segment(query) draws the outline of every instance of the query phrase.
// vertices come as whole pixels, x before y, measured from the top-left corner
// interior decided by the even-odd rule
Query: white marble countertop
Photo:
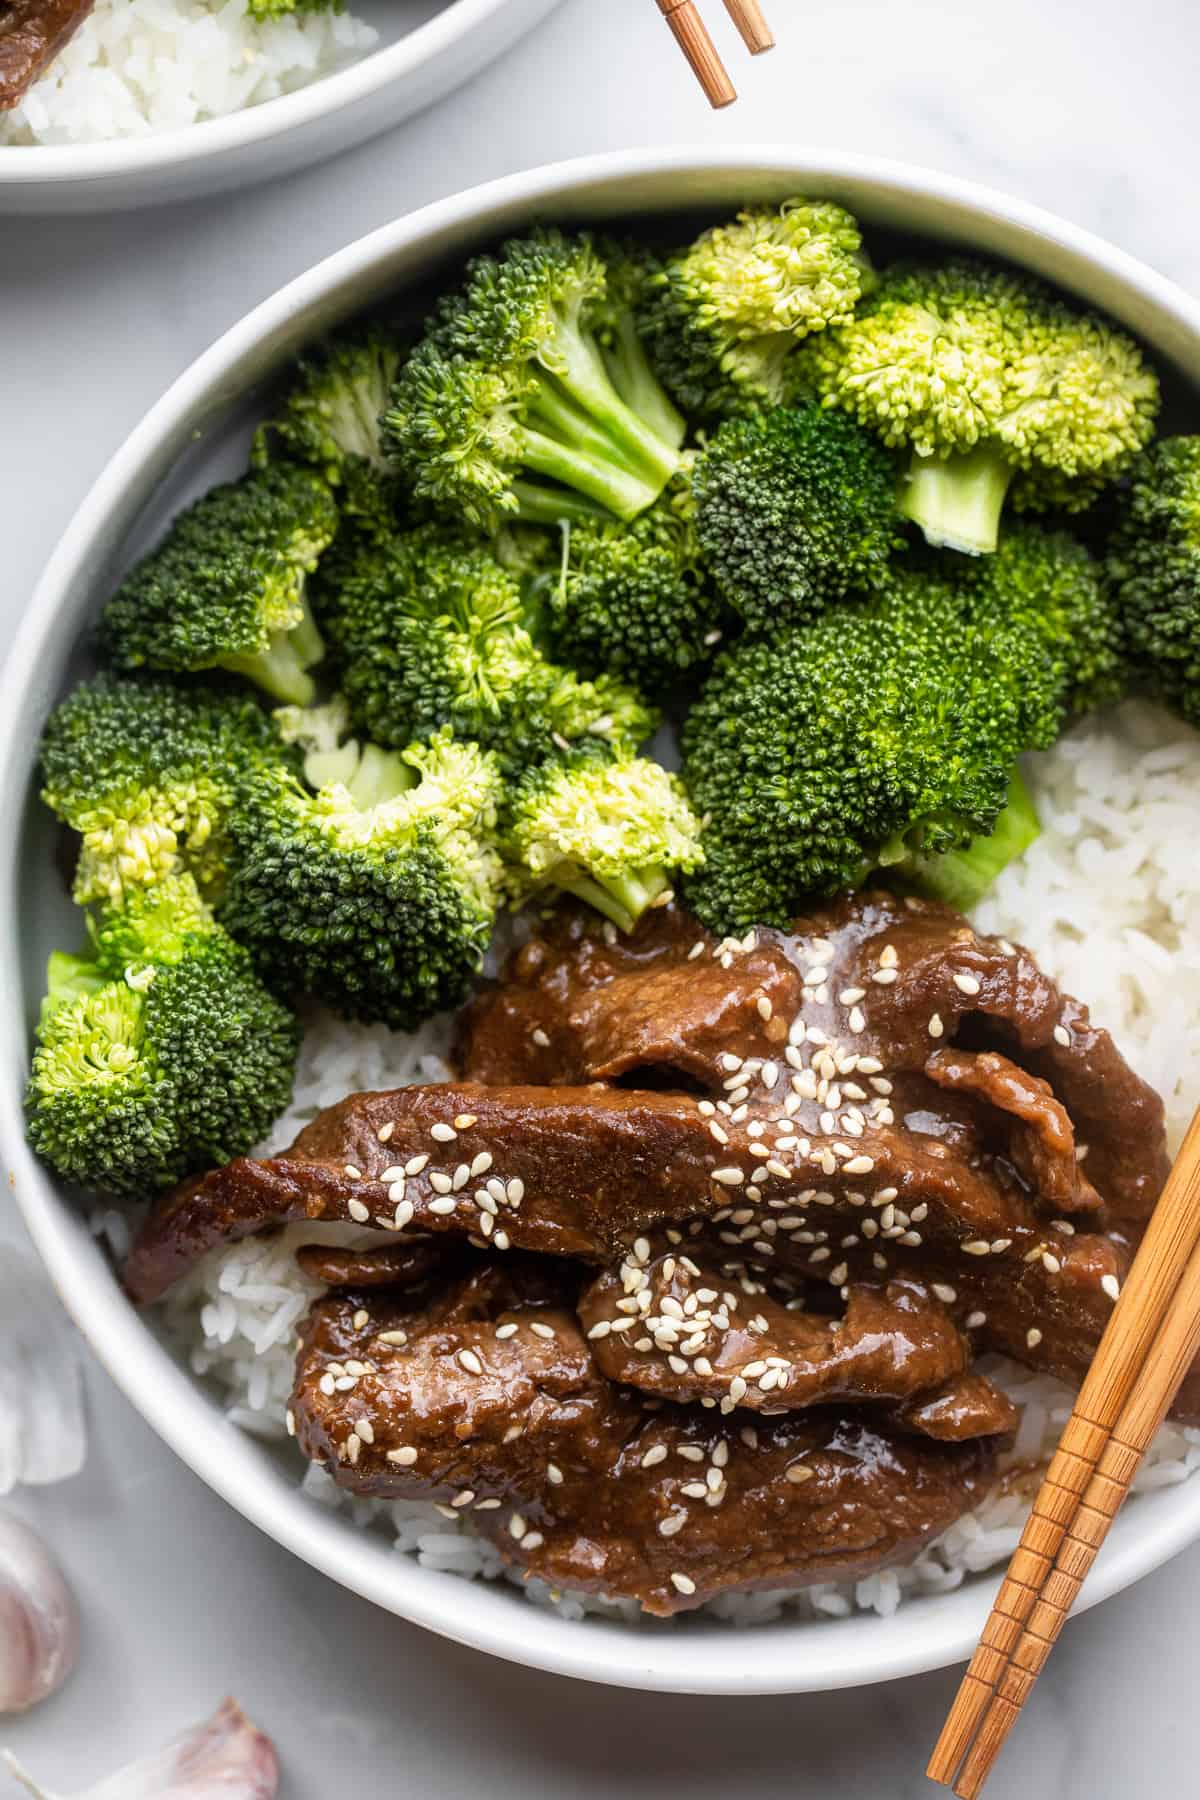
[[[404,210],[496,174],[590,150],[646,143],[819,142],[933,165],[1007,189],[1089,225],[1191,288],[1200,287],[1200,239],[1195,230],[1197,16],[1189,0],[1158,0],[1135,15],[1124,0],[1008,0],[1003,9],[953,0],[769,0],[787,47],[751,66],[739,60],[743,100],[723,115],[708,114],[647,0],[569,0],[555,20],[474,85],[387,139],[286,183],[159,213],[0,224],[0,413],[5,447],[0,485],[1,619],[15,618],[60,529],[107,457],[166,384],[230,322],[316,259]],[[931,1792],[921,1768],[956,1684],[955,1672],[829,1697],[719,1701],[619,1693],[506,1667],[428,1636],[335,1588],[247,1526],[164,1449],[96,1367],[89,1372],[94,1447],[85,1477],[21,1502],[61,1551],[85,1606],[86,1648],[79,1674],[58,1699],[0,1734],[56,1791],[68,1794],[234,1692],[279,1742],[288,1800],[329,1800],[343,1793],[414,1795],[720,1800],[909,1800]],[[1072,1623],[989,1792],[998,1800],[1165,1800],[1196,1791],[1193,1625],[1200,1608],[1200,1547],[1126,1594]],[[0,1235],[20,1227],[0,1198]]]

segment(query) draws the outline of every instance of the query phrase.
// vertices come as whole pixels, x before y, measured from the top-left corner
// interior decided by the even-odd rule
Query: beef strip
[[[335,1287],[388,1286],[407,1286],[416,1284],[447,1263],[454,1247],[443,1241],[419,1240],[409,1243],[388,1245],[378,1248],[345,1248],[320,1244],[302,1246],[296,1253],[297,1264],[312,1279]]]
[[[94,0],[6,0],[0,6],[0,110],[11,110],[18,105],[32,85],[40,78],[93,9]]]
[[[432,1499],[464,1513],[527,1578],[638,1600],[647,1611],[664,1615],[698,1606],[716,1594],[856,1577],[909,1558],[983,1496],[994,1466],[995,1442],[941,1443],[901,1435],[883,1424],[821,1410],[752,1422],[696,1407],[661,1407],[604,1377],[570,1307],[569,1273],[513,1256],[439,1289],[425,1301],[377,1290],[329,1295],[311,1309],[299,1358],[289,1421],[306,1456],[325,1465],[339,1485],[359,1495]]]
[[[599,1369],[611,1379],[680,1402],[717,1401],[724,1413],[736,1409],[771,1412],[836,1402],[904,1401],[939,1390],[967,1371],[971,1348],[942,1303],[918,1282],[849,1286],[844,1315],[832,1316],[798,1310],[765,1293],[749,1298],[686,1254],[669,1251],[645,1264],[629,1256],[616,1272],[602,1274],[582,1293],[579,1316]],[[998,1395],[978,1435],[995,1435],[1011,1429],[1016,1421],[1006,1399]]]

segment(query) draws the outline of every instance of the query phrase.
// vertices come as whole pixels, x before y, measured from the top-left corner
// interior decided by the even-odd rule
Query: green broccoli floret
[[[506,243],[498,254],[478,257],[469,265],[464,289],[443,299],[423,339],[399,375],[385,422],[396,458],[418,497],[489,529],[522,505],[514,484],[554,483],[568,496],[582,495],[623,518],[633,518],[653,502],[679,465],[677,442],[660,435],[669,402],[654,387],[653,421],[646,416],[647,393],[626,382],[641,412],[621,397],[605,362],[606,342],[621,380],[623,328],[609,295],[609,272],[589,238],[548,230]]]
[[[795,198],[778,207],[760,206],[747,209],[735,221],[706,230],[691,246],[668,257],[646,283],[646,294],[637,319],[653,364],[673,397],[689,413],[712,419],[778,405],[797,395],[795,352],[800,339],[849,317],[874,279],[856,220],[836,204]]]
[[[587,751],[573,753],[526,772],[511,790],[505,848],[513,863],[513,884],[518,895],[544,888],[567,892],[590,904],[624,931],[632,930],[641,914],[667,891],[673,870],[690,872],[701,865],[700,829],[679,779],[645,758],[616,759]]]
[[[608,677],[588,683],[543,657],[527,628],[521,582],[481,544],[437,526],[424,526],[385,541],[361,545],[327,596],[322,587],[322,620],[330,640],[355,729],[377,744],[397,749],[448,724],[457,734],[496,751],[510,771],[586,737],[631,747],[652,733],[656,721],[632,688]]]
[[[836,604],[807,624],[744,640],[722,658],[684,725],[685,776],[695,809],[706,817],[705,866],[689,883],[688,898],[704,921],[723,933],[758,923],[787,924],[808,895],[857,886],[880,865],[938,887],[925,859],[956,854],[996,829],[1021,752],[1053,744],[1074,707],[1107,693],[1119,666],[1115,620],[1105,601],[1098,569],[1074,541],[1023,525],[1008,535],[1000,553],[981,566],[942,556],[894,566],[889,590],[874,599]],[[997,845],[1021,846],[1019,828]]]
[[[340,13],[344,11],[346,0],[247,0],[247,12],[251,18],[268,20],[285,17],[298,12],[323,12]]]
[[[625,677],[649,695],[669,692],[691,671],[709,661],[722,634],[724,611],[704,562],[694,522],[695,508],[688,480],[678,476],[652,508],[628,524],[598,518],[564,523],[559,532],[544,535],[543,569],[527,585],[527,602],[536,608],[540,628],[556,658],[590,676],[613,674]]]
[[[48,719],[42,745],[43,799],[83,839],[74,885],[76,901],[121,904],[131,890],[146,887],[182,871],[191,872],[208,899],[218,898],[225,880],[229,846],[227,825],[236,794],[250,766],[289,758],[271,721],[254,700],[215,694],[199,685],[183,690],[155,677],[121,679],[104,674],[76,688]]]
[[[247,677],[277,699],[306,705],[316,693],[309,669],[320,660],[324,650],[307,603],[307,580],[337,530],[338,512],[327,484],[312,471],[283,464],[259,470],[211,490],[175,520],[163,542],[136,566],[106,608],[99,627],[103,653],[122,671],[146,667],[179,672],[219,668]]]
[[[723,596],[756,628],[783,618],[803,619],[851,591],[869,590],[887,582],[889,556],[902,545],[896,508],[894,460],[876,438],[845,416],[809,404],[794,408],[778,408],[754,418],[726,421],[695,465],[696,534]]]
[[[399,340],[378,324],[356,325],[329,337],[297,358],[294,380],[277,415],[258,428],[251,458],[259,469],[281,459],[306,463],[316,469],[336,491],[344,530],[349,527],[370,532],[393,530],[399,503],[399,483],[385,455],[380,419],[405,356]]]
[[[258,981],[249,955],[216,924],[189,876],[175,876],[148,892],[133,893],[121,909],[104,909],[94,927],[92,957],[52,956],[27,1096],[29,1138],[34,1150],[66,1179],[94,1191],[123,1196],[146,1196],[192,1172],[247,1151],[262,1138],[289,1102],[299,1041],[298,1022]]]
[[[827,404],[840,407],[912,457],[898,497],[900,510],[919,525],[930,543],[976,554],[995,550],[1003,505],[1012,485],[1015,505],[1036,510],[1085,507],[1150,438],[1159,404],[1158,381],[1135,343],[1101,315],[1079,312],[1030,277],[965,259],[937,267],[899,266],[887,272],[856,316],[813,342],[803,355],[806,371]]]
[[[1155,695],[1200,728],[1200,436],[1166,438],[1155,444],[1135,462],[1108,556],[1108,573],[1135,671]]]
[[[306,991],[350,1017],[410,1030],[428,1015],[463,1000],[486,950],[503,884],[503,868],[494,844],[501,780],[496,760],[473,744],[455,742],[448,731],[388,758],[386,768],[376,754],[346,782],[333,782],[314,795],[283,770],[263,770],[234,819],[238,853],[223,917],[232,933],[252,950],[267,979],[281,992]]]

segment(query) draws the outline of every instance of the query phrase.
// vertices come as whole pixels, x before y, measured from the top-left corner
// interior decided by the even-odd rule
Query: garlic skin
[[[232,1698],[227,1698],[210,1719],[184,1730],[168,1744],[75,1796],[60,1797],[39,1786],[9,1754],[3,1759],[12,1774],[39,1800],[276,1800],[280,1771],[273,1743],[253,1726]]]
[[[0,1715],[23,1712],[56,1691],[75,1667],[79,1647],[79,1619],[75,1600],[55,1559],[39,1537],[16,1517],[0,1512]]]

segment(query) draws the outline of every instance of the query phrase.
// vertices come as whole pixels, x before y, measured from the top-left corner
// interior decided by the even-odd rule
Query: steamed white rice
[[[303,13],[261,22],[247,17],[247,0],[98,0],[93,12],[18,107],[0,116],[0,145],[63,144],[103,141],[171,130],[228,114],[305,86],[362,56],[376,44],[378,32],[351,14]]]
[[[982,928],[1023,940],[1068,990],[1077,993],[1166,1100],[1173,1145],[1181,1136],[1200,1086],[1200,888],[1193,869],[1200,814],[1200,736],[1139,702],[1083,724],[1028,769],[1045,831],[1023,861],[1006,871],[976,918]],[[317,1288],[296,1268],[293,1249],[319,1233],[302,1226],[215,1252],[178,1284],[160,1311],[168,1341],[197,1374],[219,1386],[233,1423],[265,1439],[283,1439],[286,1401],[293,1379],[295,1329]],[[781,1616],[840,1617],[860,1608],[888,1615],[909,1595],[943,1593],[1008,1559],[1018,1540],[1029,1503],[1028,1478],[987,1499],[909,1565],[853,1583],[812,1587],[799,1594],[726,1595],[703,1610],[738,1625],[755,1624]],[[448,1023],[437,1021],[414,1038],[322,1019],[306,1036],[293,1107],[272,1138],[273,1146],[284,1146],[320,1107],[350,1091],[444,1078]],[[506,1574],[495,1549],[424,1502],[360,1502],[341,1493],[322,1470],[309,1467],[302,1484],[312,1499],[393,1536],[397,1549],[431,1568],[489,1580]],[[1022,1421],[1009,1464],[1034,1465],[1047,1459],[1070,1411],[1072,1393],[1060,1383],[997,1360],[986,1364],[1022,1407]],[[1200,1431],[1167,1425],[1160,1434],[1134,1485],[1139,1491],[1183,1481],[1200,1466]],[[574,1618],[592,1611],[638,1618],[636,1605],[552,1593],[532,1582],[520,1591]],[[128,1232],[122,1215],[108,1211],[95,1220],[119,1254]]]

